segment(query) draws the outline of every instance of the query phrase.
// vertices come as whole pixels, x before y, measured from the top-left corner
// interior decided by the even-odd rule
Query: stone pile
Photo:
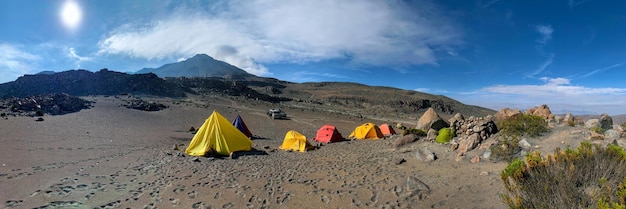
[[[149,102],[141,99],[134,99],[136,100],[127,101],[127,103],[122,105],[125,107],[131,109],[135,109],[145,111],[158,111],[167,108],[167,106],[163,104],[152,101]]]
[[[474,149],[485,140],[494,134],[498,132],[493,116],[481,117],[476,117],[472,116],[466,119],[458,112],[455,116],[449,119],[450,127],[455,133],[456,139],[457,144],[453,144],[453,148],[457,148],[456,149],[459,155],[465,155],[465,153]]]

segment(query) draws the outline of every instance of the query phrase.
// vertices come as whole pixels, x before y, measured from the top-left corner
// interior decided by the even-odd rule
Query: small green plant
[[[454,136],[454,131],[450,128],[443,128],[439,130],[439,131],[435,141],[439,143],[444,144],[450,141],[455,135]]]
[[[0,117],[6,117],[7,115],[7,114],[3,112],[4,113],[0,113]]]
[[[507,165],[500,175],[507,193],[501,195],[502,200],[511,208],[626,208],[626,152],[620,147],[612,144],[605,147],[584,142],[577,149],[555,150],[554,154],[544,157],[538,152],[529,153],[524,160],[516,159]]]
[[[605,131],[603,128],[596,126],[592,127],[591,126],[590,131],[600,134],[603,134]]]
[[[419,129],[406,129],[404,130],[402,135],[405,136],[409,134],[413,134],[417,136],[427,136],[427,132],[423,130]]]
[[[35,115],[40,117],[44,115],[44,111],[40,110],[37,110],[35,113]]]

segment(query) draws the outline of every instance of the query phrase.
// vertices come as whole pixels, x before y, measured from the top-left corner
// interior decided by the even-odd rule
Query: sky
[[[626,2],[619,0],[551,0],[547,1],[487,0],[209,0],[5,0],[0,2],[0,83],[12,81],[25,74],[33,74],[43,71],[64,71],[74,69],[97,71],[103,68],[116,71],[132,73],[146,67],[158,67],[164,64],[177,62],[201,53],[232,64],[252,74],[295,82],[314,82],[329,81],[354,82],[374,86],[387,86],[446,96],[465,103],[498,110],[505,107],[525,109],[546,103],[554,113],[594,114],[607,113],[614,115],[626,112]]]

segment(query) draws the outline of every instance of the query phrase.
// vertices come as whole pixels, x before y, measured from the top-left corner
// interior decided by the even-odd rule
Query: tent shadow
[[[272,139],[258,136],[254,135],[256,136],[253,136],[249,139],[254,140],[270,140]]]
[[[267,152],[262,150],[258,150],[254,148],[253,148],[249,151],[245,151],[237,152],[233,153],[233,159],[237,159],[238,157],[245,156],[259,156],[268,155],[268,153]]]

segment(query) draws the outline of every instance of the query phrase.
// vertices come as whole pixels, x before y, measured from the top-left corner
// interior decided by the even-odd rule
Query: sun
[[[61,21],[66,28],[70,30],[75,30],[80,24],[82,17],[82,12],[80,7],[76,1],[72,0],[66,0],[63,4],[61,9],[60,14]]]

